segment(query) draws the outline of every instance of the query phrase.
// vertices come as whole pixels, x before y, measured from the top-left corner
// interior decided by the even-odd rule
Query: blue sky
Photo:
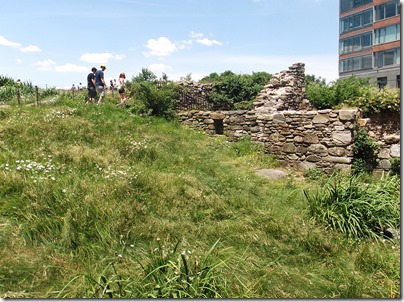
[[[214,72],[220,73],[229,70],[240,75],[263,71],[273,74],[286,69],[294,63],[301,62],[306,63],[306,74],[313,74],[330,82],[338,79],[338,19],[339,9],[337,0],[96,0],[53,0],[15,0],[2,2],[0,13],[0,75],[31,82],[41,88],[48,87],[66,88],[81,82],[86,85],[86,77],[93,66],[107,65],[105,76],[107,80],[117,78],[121,71],[126,73],[127,79],[138,74],[142,68],[148,68],[160,78],[163,72],[173,81],[191,74],[192,79],[197,80]]]

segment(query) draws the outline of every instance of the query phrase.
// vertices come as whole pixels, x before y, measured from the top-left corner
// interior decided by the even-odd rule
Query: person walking
[[[97,90],[99,94],[98,104],[101,104],[104,96],[105,94],[106,84],[104,78],[104,72],[106,68],[107,67],[103,64],[100,66],[101,70],[97,70],[95,74],[95,79]]]
[[[121,72],[119,76],[118,88],[118,92],[120,96],[120,104],[123,104],[127,98],[127,95],[125,93],[125,82],[126,76],[124,72]]]
[[[90,102],[94,104],[95,103],[96,93],[97,95],[96,89],[95,74],[97,70],[95,67],[93,67],[87,77],[87,82],[88,98],[85,104],[87,104]]]

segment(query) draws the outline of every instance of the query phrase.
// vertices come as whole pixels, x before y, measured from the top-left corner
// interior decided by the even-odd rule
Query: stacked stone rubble
[[[182,81],[177,83],[190,98],[206,98],[207,101],[207,99],[215,84],[211,83],[199,83],[192,81]]]
[[[270,81],[259,94],[256,101],[254,104],[256,112],[262,114],[278,111],[293,110],[311,110],[313,107],[310,102],[306,99],[305,86],[305,63],[296,63],[287,70],[273,75]]]

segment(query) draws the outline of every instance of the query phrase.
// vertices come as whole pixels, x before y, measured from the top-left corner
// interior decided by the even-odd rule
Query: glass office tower
[[[391,87],[400,87],[400,42],[401,16],[400,12],[401,8],[399,0],[340,0],[339,27],[339,77],[344,78],[353,75],[370,78],[371,82],[374,82],[377,87],[381,88],[387,85]]]

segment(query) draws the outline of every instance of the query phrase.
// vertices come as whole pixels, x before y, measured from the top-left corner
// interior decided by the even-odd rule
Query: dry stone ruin
[[[315,110],[312,105],[306,97],[304,80],[305,74],[304,63],[296,63],[287,70],[274,75],[258,96],[253,110],[225,111],[178,111],[180,121],[184,124],[197,129],[201,129],[213,135],[218,134],[223,134],[234,140],[249,136],[253,141],[263,144],[267,153],[276,155],[278,159],[286,165],[302,171],[312,168],[317,168],[329,171],[336,169],[350,170],[353,159],[353,146],[355,131],[357,125],[365,128],[370,136],[374,138],[380,147],[378,151],[378,169],[383,170],[390,169],[392,158],[400,157],[400,118],[398,113],[395,118],[389,117],[389,123],[384,117],[365,119],[361,118],[360,110],[356,108],[337,110]]]
[[[305,65],[302,63],[297,63],[288,68],[290,69],[273,75],[270,81],[258,95],[257,100],[254,104],[256,112],[262,114],[286,110],[310,110],[314,108],[306,98],[305,89]]]

